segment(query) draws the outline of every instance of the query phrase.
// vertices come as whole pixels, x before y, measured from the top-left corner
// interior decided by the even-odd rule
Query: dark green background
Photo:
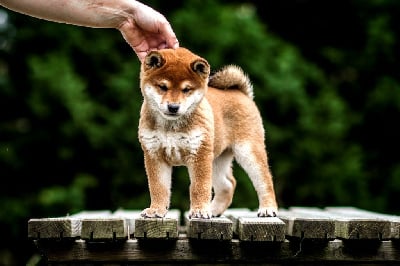
[[[400,1],[389,0],[339,1],[304,0],[300,1],[217,1],[205,0],[159,1],[145,2],[165,15],[171,23],[182,45],[207,59],[214,70],[228,64],[238,64],[247,72],[254,85],[255,99],[262,113],[266,132],[266,140],[280,208],[304,205],[311,206],[346,205],[399,215],[400,171],[399,157],[400,83],[399,69]],[[142,154],[137,137],[138,116],[142,99],[139,87],[139,60],[116,29],[93,29],[49,22],[0,9],[0,18],[9,15],[0,26],[0,193],[0,264],[25,264],[36,260],[34,247],[27,237],[27,222],[29,218],[62,216],[84,210],[115,209],[119,208],[140,209],[148,207],[149,199]],[[240,168],[234,165],[238,184],[232,207],[257,208],[257,199],[250,181]],[[173,175],[173,195],[171,208],[188,209],[188,178],[185,168],[177,168]]]

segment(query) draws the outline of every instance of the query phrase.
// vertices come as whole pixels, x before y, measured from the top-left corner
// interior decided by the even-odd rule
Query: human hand
[[[134,13],[125,21],[118,28],[127,42],[133,49],[141,62],[142,62],[149,51],[167,48],[172,48],[174,49],[179,47],[179,43],[175,34],[170,24],[164,16],[150,7],[138,2]]]

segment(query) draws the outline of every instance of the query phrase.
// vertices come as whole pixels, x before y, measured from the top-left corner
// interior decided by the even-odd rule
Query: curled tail
[[[233,65],[227,65],[220,70],[216,72],[210,76],[208,85],[215,88],[223,90],[227,90],[234,89],[242,91],[245,94],[252,99],[254,98],[253,87],[249,78],[239,66]]]

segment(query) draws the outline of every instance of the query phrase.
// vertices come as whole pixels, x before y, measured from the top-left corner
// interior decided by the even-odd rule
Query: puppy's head
[[[140,80],[141,90],[149,108],[158,113],[164,118],[170,120],[175,120],[183,116],[188,115],[194,110],[203,98],[207,90],[210,67],[207,61],[184,48],[176,49],[165,49],[157,51],[153,51],[148,54],[143,62],[141,67]]]

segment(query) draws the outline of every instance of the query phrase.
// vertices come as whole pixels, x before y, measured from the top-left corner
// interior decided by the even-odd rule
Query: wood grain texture
[[[231,240],[233,236],[233,222],[229,219],[223,216],[219,217],[215,217],[208,219],[196,218],[188,219],[188,213],[185,213],[185,223],[186,227],[187,237],[192,239],[215,240]]]
[[[335,239],[335,221],[329,217],[318,213],[313,211],[313,214],[307,212],[294,209],[287,210],[281,209],[278,213],[278,217],[285,222],[286,226],[286,234],[290,237],[295,237],[301,239],[311,239],[328,241]]]
[[[177,210],[170,210],[164,218],[146,218],[140,217],[136,219],[135,224],[135,230],[134,237],[142,239],[178,239],[178,226],[180,222],[180,212]]]
[[[30,219],[28,222],[28,238],[35,239],[56,239],[75,238],[80,237],[81,233],[81,221],[77,219],[69,218],[45,218],[41,219]]]
[[[128,230],[126,220],[122,218],[109,217],[109,218],[86,218],[82,220],[82,227],[81,238],[85,240],[92,241],[110,241],[123,240],[128,238]]]
[[[28,238],[37,239],[72,239],[77,238],[81,236],[82,222],[82,218],[95,217],[102,217],[110,215],[112,213],[107,210],[105,211],[85,211],[63,217],[49,218],[35,218],[29,219],[28,224]]]
[[[400,239],[400,216],[386,214],[374,212],[347,206],[345,207],[341,206],[339,207],[332,206],[330,207],[325,207],[324,210],[330,213],[347,217],[352,217],[365,218],[369,219],[373,221],[377,219],[379,220],[383,220],[383,224],[381,227],[381,238],[386,239],[396,239],[396,240]],[[387,227],[387,223],[389,223],[390,228],[390,232],[388,235]]]
[[[336,235],[338,238],[351,240],[364,239],[376,240],[391,239],[395,230],[398,230],[398,223],[394,222],[383,215],[375,215],[350,207],[326,207],[325,211],[335,219]]]
[[[228,210],[224,213],[228,218],[232,220],[233,224],[233,231],[238,237],[239,241],[276,241],[280,242],[285,240],[286,225],[282,220],[276,217],[257,217],[257,212],[244,209],[239,210]]]

